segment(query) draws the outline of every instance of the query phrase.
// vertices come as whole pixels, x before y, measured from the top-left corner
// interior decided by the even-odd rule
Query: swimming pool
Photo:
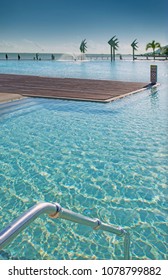
[[[0,193],[1,229],[20,214],[39,201],[58,202],[65,208],[119,226],[129,229],[131,237],[131,259],[167,259],[168,255],[167,248],[167,169],[167,90],[166,73],[167,63],[157,62],[159,69],[159,81],[161,85],[158,89],[150,90],[107,104],[99,104],[92,102],[78,102],[62,100],[35,99],[29,98],[0,105],[1,123],[0,139],[1,169],[0,178],[1,182]],[[19,259],[123,259],[123,239],[109,233],[97,231],[62,220],[52,220],[46,216],[42,216],[35,221],[6,248],[0,254],[0,258]],[[111,75],[112,79],[130,80],[138,80],[145,81],[150,67],[148,62],[118,62],[114,65],[109,62],[85,62],[78,65],[71,63],[71,72],[67,70],[67,76],[98,78],[101,72],[101,78],[107,79]],[[19,74],[14,68],[6,66],[8,70],[6,72],[2,66],[1,71],[10,73],[11,69]],[[67,62],[60,65],[66,70]],[[47,75],[53,75],[49,71]],[[58,76],[56,69],[54,73]]]

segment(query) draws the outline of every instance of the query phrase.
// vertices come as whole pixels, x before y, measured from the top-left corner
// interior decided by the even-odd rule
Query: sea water
[[[158,80],[161,84],[158,88],[145,91],[114,102],[105,104],[89,102],[28,98],[0,105],[0,202],[1,230],[9,223],[29,208],[40,201],[57,202],[63,207],[92,218],[97,218],[106,223],[121,226],[129,231],[131,240],[130,251],[132,259],[168,259],[167,244],[168,240],[167,215],[167,170],[168,160],[167,130],[168,126],[167,117],[167,107],[168,103],[167,92],[168,87],[167,78],[167,62],[152,62],[158,66]],[[60,219],[53,220],[45,214],[37,219],[27,228],[7,247],[0,251],[0,259],[123,259],[123,239],[107,232],[98,231]],[[3,61],[0,65],[0,72],[46,76],[67,77],[137,81],[149,81],[149,75],[150,63],[145,61],[117,61],[112,64],[108,61],[98,62],[39,62]]]

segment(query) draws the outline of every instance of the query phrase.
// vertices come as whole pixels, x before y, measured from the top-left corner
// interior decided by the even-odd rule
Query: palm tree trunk
[[[111,48],[111,63],[112,61],[112,54],[113,56],[112,51],[112,45]]]
[[[153,48],[153,53],[154,59],[155,61],[155,48]]]
[[[115,48],[113,48],[113,60],[115,60]]]

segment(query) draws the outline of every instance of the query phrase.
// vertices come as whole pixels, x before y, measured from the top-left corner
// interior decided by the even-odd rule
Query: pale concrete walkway
[[[18,94],[6,93],[1,93],[0,91],[0,103],[7,102],[8,102],[19,99],[24,98],[22,95]]]

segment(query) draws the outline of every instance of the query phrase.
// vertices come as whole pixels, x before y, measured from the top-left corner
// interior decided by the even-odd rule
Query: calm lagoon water
[[[0,230],[20,214],[39,201],[58,202],[65,208],[128,229],[131,236],[131,259],[168,259],[168,253],[167,244],[168,240],[167,213],[167,182],[168,150],[167,133],[168,123],[167,119],[168,91],[168,62],[151,62],[158,65],[158,80],[161,84],[157,89],[147,90],[143,92],[111,103],[105,104],[90,102],[80,102],[29,98],[0,105],[0,212],[1,219]],[[0,252],[0,259],[123,259],[123,239],[112,234],[98,231],[63,220],[53,220],[44,215],[37,219],[14,240],[10,245]],[[112,64],[108,61],[97,62],[89,61],[82,62],[34,61],[1,61],[0,66],[0,73],[9,73],[63,77],[70,77],[135,81],[150,81],[150,62],[142,61],[117,61]]]

